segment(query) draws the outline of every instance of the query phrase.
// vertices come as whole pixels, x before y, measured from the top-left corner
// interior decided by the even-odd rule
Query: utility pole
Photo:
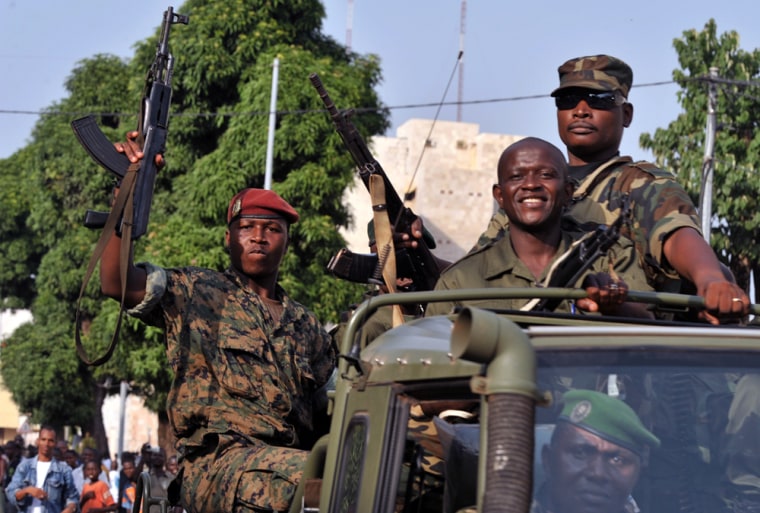
[[[125,434],[126,403],[129,390],[129,386],[127,381],[122,380],[120,384],[120,408],[119,419],[118,442],[117,450],[119,470],[121,468],[123,461]]]
[[[704,237],[707,243],[710,244],[710,239],[712,219],[712,205],[713,183],[715,137],[716,129],[717,84],[718,72],[717,67],[709,67],[709,74],[708,97],[708,108],[706,126],[705,147],[702,170],[702,184],[699,209],[701,216],[701,223]]]
[[[273,158],[276,118],[277,95],[279,68],[279,59],[274,57],[273,64],[273,70],[271,90],[268,134],[265,169],[265,180],[264,189],[270,190],[272,185],[273,165]]]

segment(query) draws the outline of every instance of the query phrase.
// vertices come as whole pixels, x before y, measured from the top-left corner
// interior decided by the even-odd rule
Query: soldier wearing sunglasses
[[[655,290],[677,292],[682,285],[681,280],[688,281],[705,300],[707,309],[699,316],[712,324],[746,315],[750,302],[744,291],[736,285],[728,270],[721,265],[712,249],[703,239],[696,209],[686,192],[671,173],[644,161],[634,162],[631,157],[620,155],[619,148],[625,128],[631,125],[633,117],[633,105],[627,101],[633,77],[632,69],[624,62],[612,56],[598,55],[570,59],[558,68],[560,83],[551,95],[555,100],[559,135],[566,147],[571,178],[575,181],[576,186],[569,213],[579,221],[609,224],[619,216],[624,196],[630,195],[633,220],[627,234],[633,240],[648,281]],[[481,236],[476,247],[480,247],[503,236],[508,220],[503,210],[499,210],[492,219],[487,230]]]

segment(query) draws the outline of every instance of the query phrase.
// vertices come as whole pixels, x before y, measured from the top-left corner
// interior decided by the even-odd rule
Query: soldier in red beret
[[[316,404],[325,405],[325,389],[336,367],[336,348],[314,314],[288,296],[278,284],[278,271],[289,244],[289,226],[300,219],[295,209],[272,190],[249,188],[236,193],[227,209],[225,242],[230,254],[230,266],[223,272],[195,267],[165,268],[150,264],[128,262],[125,304],[130,314],[165,331],[168,360],[175,374],[166,404],[180,456],[178,474],[168,494],[190,513],[203,512],[287,511],[301,475],[313,434]],[[110,297],[121,299],[119,235],[113,234],[101,259],[101,289]],[[136,163],[143,155],[128,133],[128,141],[114,145]]]

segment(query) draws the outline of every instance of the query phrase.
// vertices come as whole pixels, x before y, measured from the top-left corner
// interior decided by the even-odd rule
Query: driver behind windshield
[[[546,479],[536,495],[530,513],[638,513],[639,509],[631,494],[638,480],[644,455],[649,448],[659,448],[660,440],[646,429],[637,415],[629,406],[620,400],[602,393],[589,390],[571,390],[564,394],[564,407],[558,419],[549,444],[543,448],[541,456]]]

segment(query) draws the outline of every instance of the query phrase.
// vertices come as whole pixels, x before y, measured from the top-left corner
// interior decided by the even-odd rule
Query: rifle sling
[[[381,266],[383,279],[389,292],[396,293],[396,280],[397,274],[393,232],[388,215],[385,184],[382,176],[373,173],[369,178],[369,186],[372,204],[376,243],[378,250],[378,265]],[[400,305],[394,304],[392,308],[392,326],[396,327],[404,323]]]
[[[75,335],[76,349],[79,357],[87,366],[96,366],[101,365],[108,361],[115,350],[124,310],[127,281],[127,271],[129,266],[132,238],[134,202],[134,192],[139,164],[131,163],[127,171],[94,251],[89,262],[78,297],[75,324]],[[90,360],[81,341],[80,333],[81,325],[81,313],[80,304],[90,279],[102,255],[109,240],[115,233],[119,219],[123,219],[120,249],[120,264],[121,296],[119,313],[116,326],[111,340],[105,353],[100,357]]]

